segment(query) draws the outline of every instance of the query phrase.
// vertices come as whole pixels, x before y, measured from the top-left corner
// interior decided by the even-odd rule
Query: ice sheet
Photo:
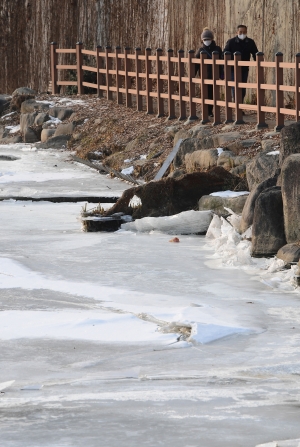
[[[226,198],[231,198],[245,195],[249,195],[249,191],[232,191],[228,190],[226,191],[222,191],[216,192],[209,194],[212,196],[216,196]]]
[[[197,211],[191,210],[171,216],[156,217],[146,217],[141,219],[137,219],[133,222],[122,224],[121,227],[124,230],[144,232],[158,231],[173,235],[178,234],[196,234],[205,232],[208,228],[212,218],[212,214],[211,211]]]

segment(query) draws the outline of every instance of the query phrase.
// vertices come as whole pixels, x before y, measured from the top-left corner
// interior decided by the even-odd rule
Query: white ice
[[[12,134],[17,132],[20,131],[20,125],[15,125],[17,126],[6,126],[5,129],[7,129],[11,132],[8,132]]]
[[[131,166],[127,168],[123,168],[125,169],[121,170],[121,173],[127,175],[131,175],[133,173],[134,169],[134,168],[135,167]]]
[[[196,234],[205,232],[208,228],[212,218],[212,214],[211,211],[195,211],[191,210],[171,216],[155,217],[145,217],[128,223],[122,224],[121,228],[125,230],[143,232],[159,231],[165,233],[174,235],[177,234]]]
[[[279,155],[280,153],[280,151],[278,150],[274,151],[272,151],[267,153],[266,155]]]
[[[232,191],[228,190],[226,191],[222,191],[216,192],[209,194],[212,196],[214,196],[226,198],[231,198],[245,195],[249,195],[249,191]]]

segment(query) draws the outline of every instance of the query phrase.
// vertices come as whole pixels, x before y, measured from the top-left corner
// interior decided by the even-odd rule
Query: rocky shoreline
[[[239,227],[235,229],[241,234],[252,227],[252,257],[276,256],[288,263],[299,261],[300,253],[300,195],[300,124],[296,123],[285,127],[280,134],[266,129],[256,130],[251,121],[241,127],[230,124],[213,127],[209,124],[203,125],[198,122],[173,122],[134,111],[93,96],[73,97],[53,97],[49,95],[42,96],[27,88],[19,88],[10,96],[0,95],[0,144],[18,143],[23,142],[32,144],[39,149],[56,148],[68,148],[76,155],[93,163],[96,167],[103,166],[115,172],[127,173],[144,184],[128,189],[112,208],[104,213],[106,217],[119,213],[130,215],[134,218],[168,216],[190,210],[212,210],[215,214],[226,217],[228,208],[240,216]],[[152,181],[167,157],[178,142],[178,149],[164,177],[156,182]],[[246,192],[236,197],[215,196],[210,194],[228,190]],[[129,205],[134,195],[140,199],[140,205],[134,208]]]

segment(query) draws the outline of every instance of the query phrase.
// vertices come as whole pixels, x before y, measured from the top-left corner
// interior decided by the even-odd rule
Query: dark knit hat
[[[202,41],[204,39],[209,39],[213,40],[214,39],[214,35],[212,31],[207,28],[204,28],[203,33],[202,31],[201,37]]]

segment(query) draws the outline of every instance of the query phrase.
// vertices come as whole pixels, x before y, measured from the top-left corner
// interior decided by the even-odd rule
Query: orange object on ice
[[[173,242],[177,243],[180,242],[179,238],[175,237],[173,239],[169,240],[169,242]]]

